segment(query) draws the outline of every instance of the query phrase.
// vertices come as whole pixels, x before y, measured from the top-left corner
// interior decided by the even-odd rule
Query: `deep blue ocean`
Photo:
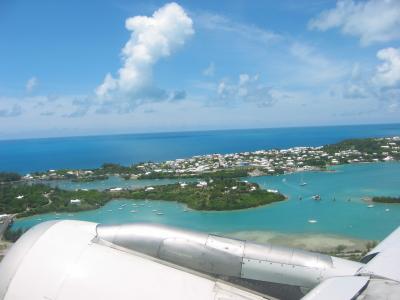
[[[367,125],[347,126],[282,128],[239,130],[163,133],[112,135],[106,136],[71,137],[40,139],[8,140],[0,141],[0,171],[15,171],[23,173],[52,169],[71,168],[92,168],[97,167],[106,162],[128,164],[146,161],[162,161],[172,159],[189,157],[195,155],[214,153],[227,153],[296,146],[317,146],[336,142],[350,138],[377,137],[400,135],[400,124],[387,124],[383,125]]]

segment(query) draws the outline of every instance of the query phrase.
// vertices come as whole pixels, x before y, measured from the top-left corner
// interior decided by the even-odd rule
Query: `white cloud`
[[[215,70],[215,65],[212,61],[207,68],[202,71],[204,72],[202,72],[204,76],[206,76],[210,77],[214,76]]]
[[[261,107],[267,107],[274,105],[279,99],[286,97],[282,92],[267,86],[259,82],[259,76],[257,75],[252,76],[248,74],[244,73],[245,74],[240,74],[237,83],[231,83],[227,80],[223,80],[218,84],[217,88],[217,92],[219,99],[224,101],[228,104],[253,103]]]
[[[379,42],[386,42],[398,39],[400,38],[400,0],[372,0],[364,1],[342,0],[336,2],[336,7],[332,9],[324,11],[309,22],[309,28],[324,31],[334,28],[340,28],[341,32],[347,35],[355,36],[360,38],[360,42],[364,46]]]
[[[201,14],[196,16],[196,24],[206,29],[214,31],[221,31],[235,34],[238,38],[242,39],[251,40],[257,43],[269,44],[274,41],[279,40],[283,37],[282,36],[269,30],[264,29],[256,26],[233,21],[224,16],[216,14],[211,14],[207,13],[205,14]]]
[[[21,105],[15,104],[8,108],[0,108],[0,118],[7,117],[15,117],[21,115],[22,111]]]
[[[305,43],[295,42],[290,46],[289,51],[291,55],[299,60],[303,65],[303,66],[296,64],[295,67],[295,71],[302,73],[297,76],[299,81],[304,81],[309,82],[313,84],[325,82],[331,83],[336,80],[342,79],[349,72],[349,68],[345,64],[329,59],[323,55],[315,48]]]
[[[400,48],[397,49],[393,48],[386,48],[378,51],[377,58],[383,61],[377,68],[374,76],[372,80],[377,86],[382,87],[393,87],[397,86],[400,82]]]
[[[152,69],[155,63],[161,58],[170,56],[173,52],[183,45],[190,36],[194,34],[193,23],[181,6],[175,3],[169,3],[157,10],[151,17],[143,16],[137,16],[127,19],[125,25],[126,29],[132,31],[131,37],[122,50],[123,66],[118,70],[118,75],[115,79],[111,74],[107,74],[103,83],[96,90],[97,97],[106,98],[114,93],[125,95],[137,95],[151,90]]]
[[[25,88],[28,93],[32,92],[34,89],[38,84],[39,83],[37,78],[35,77],[31,77],[27,82]]]

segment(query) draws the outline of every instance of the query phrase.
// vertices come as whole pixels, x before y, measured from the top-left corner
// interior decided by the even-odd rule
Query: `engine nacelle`
[[[216,275],[244,278],[291,285],[307,288],[311,288],[328,278],[339,276],[354,275],[364,264],[298,249],[267,244],[260,244],[203,233],[174,228],[161,225],[147,224],[124,224],[122,225],[97,225],[97,238],[104,240],[113,244],[149,255],[190,269]]]

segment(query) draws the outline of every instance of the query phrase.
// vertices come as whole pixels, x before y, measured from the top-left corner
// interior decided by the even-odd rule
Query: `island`
[[[261,189],[258,184],[232,179],[210,179],[192,183],[181,183],[157,186],[150,186],[139,189],[128,189],[116,188],[103,191],[82,189],[74,191],[54,188],[44,184],[0,184],[0,212],[9,214],[13,214],[17,217],[22,217],[51,212],[74,212],[99,208],[112,199],[128,199],[177,201],[186,204],[189,208],[199,210],[233,210],[254,207],[284,200],[284,196],[277,191],[270,191]]]
[[[382,196],[376,196],[371,198],[373,202],[381,203],[398,204],[400,204],[400,197],[396,197]]]

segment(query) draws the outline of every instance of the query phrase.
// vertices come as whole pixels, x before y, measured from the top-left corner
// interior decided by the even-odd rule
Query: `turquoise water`
[[[109,224],[129,222],[150,222],[166,224],[210,232],[227,233],[241,231],[271,231],[283,233],[318,233],[331,234],[363,239],[382,239],[400,224],[400,205],[391,204],[376,204],[371,208],[361,199],[366,196],[379,195],[400,196],[400,163],[376,163],[339,166],[334,168],[334,172],[310,172],[291,174],[273,177],[269,176],[251,178],[247,179],[259,183],[262,187],[278,189],[290,198],[286,201],[252,209],[227,212],[214,212],[186,211],[183,205],[174,202],[156,201],[150,201],[114,200],[98,210],[69,214],[49,214],[22,219],[15,222],[13,228],[27,228],[46,220],[59,219],[77,219]],[[310,198],[315,194],[321,194],[322,201],[315,201]],[[302,179],[309,184],[303,187],[299,185]],[[158,216],[153,210],[164,213]],[[308,220],[316,220],[316,223],[309,223]],[[299,201],[299,195],[304,199]],[[136,213],[129,212],[137,209]]]

